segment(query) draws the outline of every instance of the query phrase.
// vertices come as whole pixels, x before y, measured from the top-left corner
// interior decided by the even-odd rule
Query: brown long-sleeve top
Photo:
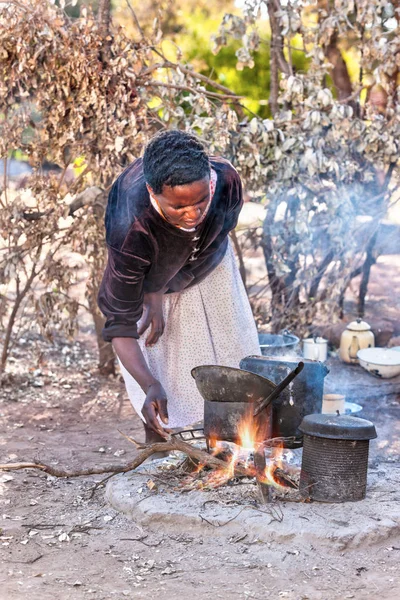
[[[120,175],[113,185],[109,196],[105,219],[108,260],[98,296],[98,304],[106,319],[103,335],[104,341],[110,341],[115,337],[127,337],[138,338],[137,323],[142,314],[144,294],[154,292],[170,293],[177,292],[200,282],[220,263],[225,253],[228,241],[228,233],[236,226],[242,203],[242,188],[239,174],[227,160],[217,157],[210,157],[211,166],[217,174],[216,189],[205,219],[194,231],[188,232],[169,224],[152,206],[143,175],[142,158],[137,159]]]

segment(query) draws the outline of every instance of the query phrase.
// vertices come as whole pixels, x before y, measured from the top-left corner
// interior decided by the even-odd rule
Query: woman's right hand
[[[148,387],[145,401],[142,410],[142,414],[145,419],[147,426],[152,430],[164,438],[167,437],[168,430],[165,429],[161,426],[157,417],[160,417],[161,421],[166,425],[168,424],[167,397],[165,391],[160,382],[155,382]]]
[[[137,333],[141,336],[151,326],[150,334],[148,336],[145,342],[145,346],[151,346],[157,343],[158,339],[163,335],[165,324],[163,313],[163,294],[159,292],[157,293],[148,293],[144,295],[144,311],[140,327]]]

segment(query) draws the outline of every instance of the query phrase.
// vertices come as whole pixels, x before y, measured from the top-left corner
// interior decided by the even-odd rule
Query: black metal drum
[[[377,437],[374,425],[369,421],[357,417],[347,416],[322,414],[306,416],[301,424],[300,429],[304,434],[302,463],[299,489],[303,497],[322,502],[341,502],[362,500],[366,494],[369,445],[369,440]]]

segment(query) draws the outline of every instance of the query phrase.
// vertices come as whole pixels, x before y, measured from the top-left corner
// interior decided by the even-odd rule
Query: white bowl
[[[361,366],[371,373],[374,376],[382,378],[391,378],[400,374],[400,353],[392,349],[384,348],[375,348],[368,348],[362,349],[357,352],[357,356]]]

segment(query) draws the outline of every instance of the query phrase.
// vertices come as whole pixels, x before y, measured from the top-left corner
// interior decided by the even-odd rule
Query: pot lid
[[[370,326],[367,322],[363,321],[360,318],[352,322],[347,325],[347,329],[353,331],[367,331],[372,330]]]
[[[376,429],[373,423],[365,419],[346,415],[318,414],[306,415],[298,428],[302,433],[316,437],[333,439],[354,440],[366,440],[373,439],[377,437]]]

